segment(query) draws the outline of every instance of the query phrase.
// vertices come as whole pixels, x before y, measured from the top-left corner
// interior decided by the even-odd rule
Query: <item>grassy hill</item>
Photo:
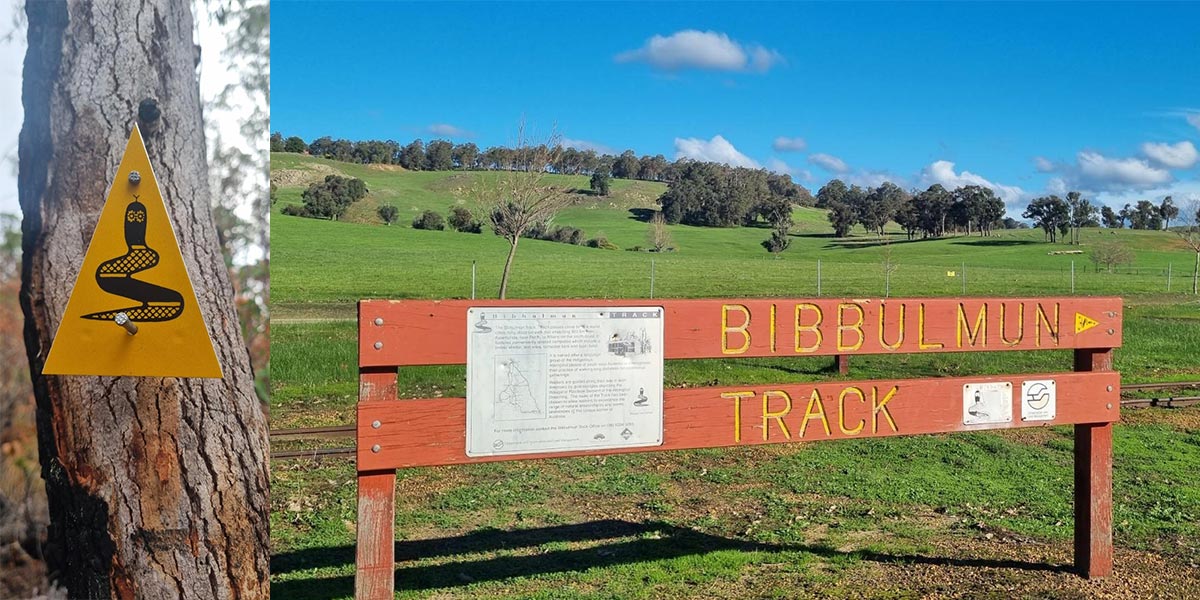
[[[1174,269],[1173,291],[1185,290],[1193,256],[1170,232],[1085,229],[1080,247],[1044,243],[1041,230],[999,231],[994,237],[958,237],[910,241],[893,226],[884,245],[858,227],[850,239],[835,239],[822,209],[797,208],[791,247],[776,260],[759,245],[770,233],[759,227],[725,228],[669,227],[679,251],[661,254],[602,250],[534,240],[522,240],[510,288],[510,297],[643,297],[649,295],[653,260],[656,296],[816,295],[817,260],[821,261],[823,295],[883,296],[885,258],[898,265],[891,279],[891,295],[930,296],[961,293],[965,263],[968,295],[1058,294],[1071,292],[1070,271],[1074,261],[1076,293],[1138,295],[1165,292],[1168,264]],[[348,164],[293,154],[272,154],[273,177],[282,182],[273,211],[272,301],[278,317],[347,308],[359,298],[470,297],[472,260],[478,265],[477,296],[494,297],[508,244],[486,230],[481,235],[411,229],[411,218],[427,209],[446,214],[455,203],[479,209],[462,190],[497,177],[495,173],[409,172],[393,166]],[[623,249],[646,245],[645,213],[666,188],[661,183],[615,180],[610,198],[575,193],[576,203],[556,217],[556,224],[578,226],[590,237],[603,235]],[[298,202],[306,184],[334,172],[364,179],[370,191],[339,223],[280,215],[283,206]],[[1095,273],[1086,253],[1101,241],[1121,243],[1135,252],[1135,264],[1119,273]],[[587,190],[587,177],[550,175],[550,182],[564,189]],[[400,208],[400,222],[386,228],[374,212],[384,202]],[[1083,250],[1083,255],[1050,255],[1050,251]]]

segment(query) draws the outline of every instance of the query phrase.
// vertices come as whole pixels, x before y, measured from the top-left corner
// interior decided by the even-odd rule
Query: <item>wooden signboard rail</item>
[[[392,598],[394,586],[394,508],[396,468],[587,455],[1073,424],[1075,431],[1075,564],[1081,575],[1094,578],[1108,575],[1112,565],[1111,512],[1112,426],[1119,414],[1119,374],[1112,370],[1112,349],[1121,346],[1122,302],[1120,298],[753,299],[653,300],[363,301],[359,303],[359,400],[357,418],[358,519],[356,598]],[[942,378],[741,385],[663,390],[663,444],[650,447],[513,455],[468,457],[465,451],[466,403],[462,398],[397,400],[397,369],[405,366],[462,364],[466,361],[467,312],[470,307],[604,307],[609,306],[662,306],[666,359],[1073,349],[1075,372]],[[1016,408],[1010,421],[970,423],[964,413],[964,385],[1011,386],[1011,405],[1020,407],[1022,387],[1050,381],[1056,389],[1056,411],[1025,422]]]

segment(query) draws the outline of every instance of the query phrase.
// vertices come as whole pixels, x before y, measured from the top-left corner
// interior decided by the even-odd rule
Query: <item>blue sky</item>
[[[1172,194],[1179,200],[1200,199],[1200,37],[1200,4],[675,4],[563,3],[315,4],[276,1],[272,6],[272,129],[309,140],[325,135],[355,139],[451,139],[486,146],[512,143],[521,117],[542,136],[554,129],[576,146],[708,159],[785,171],[814,190],[833,177],[873,186],[886,178],[907,187],[977,183],[994,187],[1016,213],[1033,196],[1076,188],[1109,205]]]

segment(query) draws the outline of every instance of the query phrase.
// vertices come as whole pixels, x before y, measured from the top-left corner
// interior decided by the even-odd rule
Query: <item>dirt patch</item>
[[[321,181],[328,175],[332,174],[345,176],[343,172],[329,165],[318,163],[307,163],[302,168],[272,169],[269,181],[279,187],[298,187]]]
[[[1024,444],[1038,446],[1043,446],[1052,440],[1057,440],[1062,439],[1062,435],[1049,427],[1025,427],[1008,430],[1001,433],[1004,437],[1011,441]]]
[[[1121,421],[1126,424],[1155,424],[1166,425],[1185,432],[1200,431],[1200,405],[1182,408],[1162,408],[1124,409],[1121,413]]]
[[[382,164],[372,163],[365,165],[367,169],[371,170],[389,172],[404,172],[408,170],[399,165],[389,164]]]
[[[1014,543],[1006,541],[960,538],[936,541],[937,551],[928,556],[881,556],[865,555],[867,579],[883,583],[877,590],[881,596],[911,594],[924,598],[1102,598],[1106,599],[1149,598],[1200,598],[1200,569],[1173,561],[1156,554],[1119,548],[1115,550],[1113,574],[1103,579],[1087,580],[1072,572],[1072,549],[1070,543]]]

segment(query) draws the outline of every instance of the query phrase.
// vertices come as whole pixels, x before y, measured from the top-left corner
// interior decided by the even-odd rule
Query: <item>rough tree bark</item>
[[[255,397],[250,362],[232,302],[232,292],[212,220],[196,64],[198,60],[189,3],[164,0],[26,1],[29,40],[23,79],[24,124],[19,141],[19,198],[24,214],[21,304],[25,319],[25,340],[37,403],[39,449],[51,516],[47,554],[48,567],[73,598],[264,598],[268,596],[268,451],[265,417]],[[41,370],[133,123],[139,124],[202,311],[224,372],[224,380],[198,379],[41,376]]]

